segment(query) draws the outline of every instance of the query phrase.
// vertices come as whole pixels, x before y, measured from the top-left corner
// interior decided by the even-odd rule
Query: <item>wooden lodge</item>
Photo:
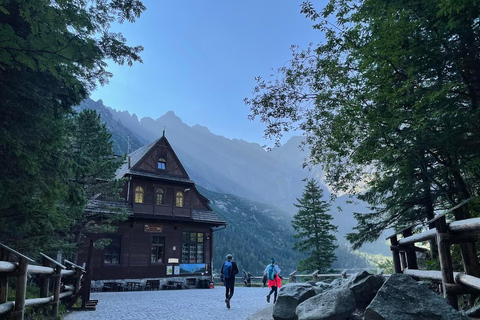
[[[77,263],[81,265],[88,261],[88,243],[90,239],[112,238],[111,244],[103,250],[93,250],[92,259],[92,280],[116,281],[134,279],[164,279],[174,278],[178,281],[189,279],[190,283],[196,279],[211,279],[212,269],[214,230],[226,227],[226,222],[214,213],[209,205],[209,200],[201,195],[174,152],[167,139],[163,137],[143,147],[128,155],[126,163],[116,172],[116,179],[126,179],[121,196],[123,202],[114,202],[102,200],[91,200],[86,207],[86,213],[97,215],[103,211],[111,212],[112,208],[120,208],[128,213],[128,220],[119,223],[115,234],[86,234],[85,244],[78,256]]]

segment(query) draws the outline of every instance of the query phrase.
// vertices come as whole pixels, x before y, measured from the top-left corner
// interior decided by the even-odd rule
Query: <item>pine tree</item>
[[[68,196],[64,207],[70,211],[70,215],[74,222],[71,233],[74,238],[72,245],[73,249],[80,243],[84,232],[99,233],[108,233],[116,230],[115,223],[127,219],[126,213],[117,208],[105,206],[112,213],[102,213],[101,216],[87,215],[84,211],[84,207],[88,200],[92,199],[111,200],[119,200],[119,194],[124,181],[115,179],[115,172],[121,166],[126,158],[113,155],[113,146],[112,135],[108,130],[105,123],[101,122],[100,115],[94,110],[85,109],[71,118],[71,125],[69,135],[71,144],[68,154],[64,156],[68,160],[70,172],[69,180],[64,182],[68,187]],[[110,240],[102,239],[103,243]]]
[[[293,204],[300,209],[294,216],[292,223],[296,233],[294,236],[298,241],[294,244],[294,249],[303,253],[307,253],[308,257],[299,261],[298,269],[302,271],[308,270],[311,271],[319,270],[321,272],[327,271],[336,259],[334,252],[337,246],[333,244],[337,239],[332,233],[337,231],[337,227],[332,224],[333,217],[328,212],[330,205],[327,201],[322,200],[323,195],[323,191],[319,186],[314,179],[309,179],[307,183],[301,199],[297,198],[298,204]]]

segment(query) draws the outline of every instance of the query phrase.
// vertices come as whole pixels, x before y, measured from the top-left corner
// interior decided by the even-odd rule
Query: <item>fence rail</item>
[[[387,238],[390,242],[395,272],[409,275],[416,278],[427,279],[441,282],[444,296],[448,304],[458,309],[458,295],[465,294],[476,294],[480,293],[480,278],[476,277],[468,272],[454,272],[451,254],[451,244],[473,244],[477,242],[480,231],[480,218],[474,218],[455,221],[447,223],[446,218],[448,214],[468,204],[473,198],[463,202],[426,223],[431,228],[421,233],[413,234],[413,229],[416,225],[410,227]],[[416,251],[425,251],[425,249],[414,246],[416,243],[430,241],[437,247],[441,270],[419,270],[416,255]],[[478,257],[475,257],[476,260],[474,265],[479,266]],[[480,275],[480,270],[475,271]],[[403,236],[399,240],[398,236]],[[465,265],[465,270],[468,270]]]
[[[85,273],[85,269],[66,260],[68,268],[57,261],[42,253],[42,265],[35,264],[35,261],[5,245],[0,243],[0,315],[6,315],[13,319],[23,320],[25,315],[25,307],[44,305],[47,306],[51,304],[52,308],[51,312],[54,316],[58,316],[58,307],[61,300],[71,297],[78,293],[81,289],[82,279]],[[28,275],[38,275],[40,286],[40,298],[26,299],[27,279]],[[15,301],[7,301],[9,288],[8,283],[8,278],[17,278],[16,284]],[[50,279],[54,280],[53,294],[50,294]],[[61,281],[71,281],[73,285],[66,285]],[[18,261],[10,261],[14,259]]]
[[[314,280],[313,281],[317,282],[322,278],[328,278],[339,277],[346,278],[351,275],[347,273],[345,269],[342,273],[330,274],[320,274],[318,270],[310,274],[296,274],[297,271],[293,271],[291,274],[290,272],[288,280],[291,283],[295,283],[297,282],[297,278],[306,278],[310,277]],[[251,281],[257,281],[255,280],[261,281],[263,280],[264,276],[250,276]],[[236,276],[235,279],[236,282],[241,282],[245,280],[246,278],[245,276],[241,277]],[[217,281],[221,281],[220,278],[215,278],[214,276],[214,282]]]

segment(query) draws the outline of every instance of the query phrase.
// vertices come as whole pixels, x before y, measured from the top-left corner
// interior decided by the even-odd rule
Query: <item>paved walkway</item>
[[[168,290],[152,291],[120,292],[110,292],[92,293],[90,298],[99,300],[96,311],[76,311],[66,315],[65,320],[122,320],[151,319],[194,320],[198,319],[215,320],[233,319],[238,320],[244,320],[268,307],[265,297],[268,292],[268,288],[258,288],[236,287],[234,296],[231,302],[231,309],[227,309],[224,301],[225,287],[217,287],[213,289]]]

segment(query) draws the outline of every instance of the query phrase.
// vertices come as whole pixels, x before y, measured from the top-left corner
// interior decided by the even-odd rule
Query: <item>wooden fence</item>
[[[476,293],[480,293],[480,279],[471,274],[460,272],[455,272],[452,264],[451,245],[454,244],[475,243],[478,239],[478,235],[480,232],[480,218],[473,218],[447,223],[446,216],[450,213],[464,205],[468,205],[469,199],[427,222],[431,229],[421,233],[413,234],[414,225],[408,228],[387,238],[390,240],[392,254],[395,273],[403,273],[417,278],[441,281],[443,294],[448,304],[458,309],[458,295]],[[416,243],[427,242],[428,240],[437,245],[441,271],[429,270],[418,270],[416,251],[426,251],[426,249],[414,246]],[[403,237],[399,239],[399,234]]]
[[[23,320],[25,313],[25,307],[34,306],[51,306],[51,313],[57,317],[60,301],[69,298],[71,303],[73,297],[77,297],[81,289],[82,279],[85,273],[83,268],[67,260],[64,261],[64,265],[42,253],[42,265],[36,264],[34,260],[0,243],[0,317],[7,316],[16,320],[18,319]],[[40,298],[26,299],[27,280],[29,275],[39,275],[38,282],[40,285]],[[16,278],[15,295],[15,301],[8,301],[9,278]],[[53,288],[53,294],[49,292],[51,280],[54,281]]]
[[[311,274],[297,275],[295,270],[289,275],[289,282],[291,283],[295,283],[297,282],[297,278],[307,277],[311,277],[314,282],[318,282],[321,278],[326,278],[339,277],[346,278],[350,275],[348,274],[347,274],[346,270],[339,274],[319,274],[319,270],[317,270]]]
[[[310,274],[297,274],[297,271],[293,271],[293,272],[289,274],[288,282],[291,283],[296,283],[298,278],[312,278],[313,281],[316,282],[320,281],[321,278],[332,278],[339,277],[346,278],[351,275],[346,273],[348,272],[345,269],[342,273],[336,274],[320,274],[318,270]],[[259,281],[257,282],[262,282],[263,278],[263,276],[250,276],[251,282]],[[244,281],[245,277],[237,277],[239,276],[235,277],[235,282],[240,282],[240,283]],[[220,277],[215,277],[214,275],[214,282],[221,282]]]

